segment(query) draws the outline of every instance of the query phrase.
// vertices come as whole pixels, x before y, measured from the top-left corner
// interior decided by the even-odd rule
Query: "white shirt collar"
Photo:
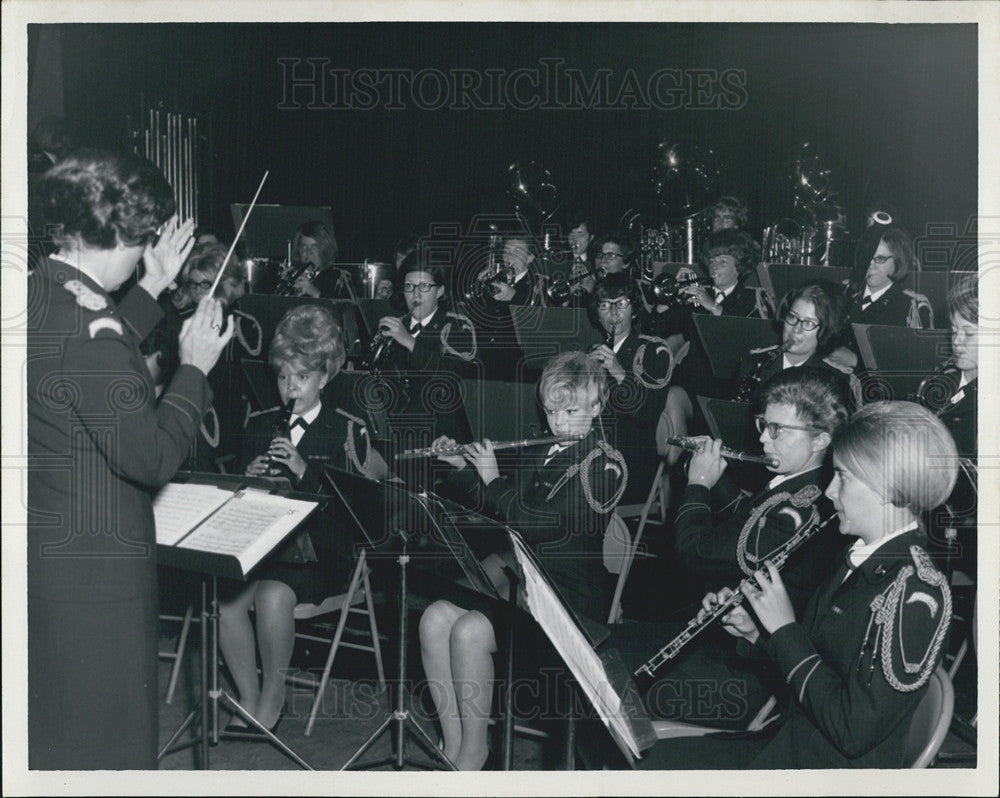
[[[617,354],[622,346],[629,336],[626,335],[617,342],[612,348],[613,352]]]
[[[914,521],[900,528],[872,543],[866,543],[860,538],[853,543],[848,552],[848,560],[854,568],[858,568],[882,546],[890,540],[918,528],[918,522]]]
[[[438,309],[436,307],[433,312],[427,316],[426,316],[417,322],[422,328],[426,327],[436,313]],[[411,313],[411,322],[413,318]],[[411,328],[412,328],[412,323],[410,324]]]
[[[514,281],[512,282],[516,283],[520,282],[523,278],[527,276],[529,270],[525,270],[519,274],[515,274]]]
[[[735,282],[734,284],[727,288],[728,289],[721,290],[717,288],[715,290],[716,294],[721,293],[724,297],[728,297],[735,289],[737,285]]]
[[[873,302],[880,298],[884,294],[892,287],[892,282],[877,291],[871,293],[867,287],[866,287],[864,296],[862,302],[869,300]]]
[[[304,422],[310,425],[318,416],[322,407],[322,402],[320,401],[311,409],[301,416],[293,413],[289,420],[292,424],[296,419],[301,417]]]
[[[66,264],[86,275],[105,291],[107,290],[103,283],[95,274],[78,263],[74,263],[64,257],[57,254],[51,254],[49,258]]]
[[[815,470],[820,467],[819,465],[788,474],[778,474],[770,480],[767,486],[769,490],[773,489],[784,482],[811,471]]]

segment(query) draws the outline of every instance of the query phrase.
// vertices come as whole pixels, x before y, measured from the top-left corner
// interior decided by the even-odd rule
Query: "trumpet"
[[[677,636],[634,672],[635,677],[644,675],[650,677],[664,664],[678,655],[685,645],[717,619],[725,615],[743,601],[744,596],[737,585],[732,594],[704,616],[700,613],[691,620]],[[837,518],[837,514],[833,513],[825,519],[808,520],[783,544],[768,558],[779,571],[788,559],[798,548]],[[748,581],[751,585],[760,588],[755,579],[751,576]]]
[[[280,279],[273,294],[281,296],[291,296],[295,291],[295,284],[300,277],[304,276],[310,281],[315,278],[321,269],[310,262],[301,263],[292,261],[284,277]]]
[[[495,268],[489,268],[483,271],[475,280],[465,294],[466,301],[472,301],[477,300],[482,301],[493,298],[497,290],[493,283],[503,283],[509,285],[514,285],[514,269],[498,263]]]
[[[723,446],[720,452],[721,456],[727,459],[745,462],[757,463],[776,468],[780,463],[776,457],[764,455],[755,455],[731,449]],[[666,439],[667,444],[692,451],[700,451],[704,443],[692,437],[677,436]]]
[[[668,304],[672,302],[679,302],[680,289],[692,285],[710,285],[713,281],[707,277],[693,277],[680,280],[669,272],[663,272],[659,276],[647,281],[652,295],[658,304]]]
[[[603,269],[599,267],[597,268],[588,270],[572,277],[564,278],[553,282],[546,288],[546,294],[550,302],[554,304],[561,304],[565,302],[569,299],[571,292],[571,287],[590,277],[600,277]]]
[[[395,342],[393,338],[380,330],[373,336],[366,356],[362,363],[362,367],[366,370],[375,372],[379,371],[383,362],[386,358],[391,350],[392,346]]]
[[[579,441],[582,436],[549,436],[544,437],[492,443],[494,451],[537,446],[549,444],[559,444]],[[425,457],[452,456],[464,453],[468,444],[459,444],[455,446],[437,448],[433,446],[402,451],[395,455],[395,460],[405,460]]]

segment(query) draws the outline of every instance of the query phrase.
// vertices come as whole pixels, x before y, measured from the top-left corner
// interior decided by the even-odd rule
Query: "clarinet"
[[[272,442],[279,437],[286,437],[290,438],[290,419],[294,411],[295,399],[288,399],[286,405],[278,415],[273,428],[272,437]],[[278,463],[269,455],[266,464],[267,474],[271,476],[278,475],[281,464]]]
[[[634,672],[637,677],[642,676],[653,677],[656,671],[673,658],[696,636],[716,620],[726,614],[743,601],[744,597],[737,584],[732,595],[703,617],[695,616],[687,625],[683,631]],[[835,512],[825,519],[806,522],[784,543],[770,559],[775,568],[780,570],[790,556],[804,543],[838,517]],[[750,584],[759,587],[754,578],[749,577]]]
[[[767,369],[790,348],[791,342],[785,342],[780,345],[760,350],[751,350],[751,354],[762,354],[767,353],[767,357],[760,360],[753,370],[746,375],[738,387],[735,399],[741,402],[749,402],[763,378],[763,372]]]

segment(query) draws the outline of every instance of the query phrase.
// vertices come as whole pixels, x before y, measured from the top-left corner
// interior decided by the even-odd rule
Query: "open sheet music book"
[[[240,485],[234,487],[196,482],[171,482],[160,490],[153,502],[159,557],[162,563],[238,579],[242,579],[315,510],[319,503],[278,494],[265,489]]]
[[[655,742],[655,735],[648,718],[635,701],[630,700],[628,690],[636,690],[628,681],[623,665],[618,675],[609,674],[610,668],[591,646],[538,566],[526,543],[515,532],[510,537],[522,572],[525,597],[529,611],[553,644],[630,763]],[[621,685],[617,684],[618,678],[624,678],[626,683]]]

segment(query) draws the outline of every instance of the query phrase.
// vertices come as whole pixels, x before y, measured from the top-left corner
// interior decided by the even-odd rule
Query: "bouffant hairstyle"
[[[707,239],[701,251],[700,261],[703,268],[707,271],[709,262],[714,258],[724,254],[733,257],[741,280],[745,279],[756,267],[760,260],[760,247],[747,233],[735,228],[728,228],[711,234]]]
[[[336,376],[346,359],[346,354],[340,327],[329,310],[319,305],[298,305],[287,311],[278,324],[269,351],[269,361],[272,368],[279,369],[284,363],[299,363],[308,371],[323,371],[331,377]]]
[[[193,271],[204,272],[214,280],[228,253],[228,247],[219,243],[210,242],[193,247],[183,267],[182,274],[186,276]],[[217,295],[226,305],[230,305],[242,296],[244,291],[244,279],[241,264],[236,258],[231,258],[226,267],[217,289]]]
[[[298,255],[302,238],[306,237],[316,242],[320,252],[321,266],[325,268],[336,261],[338,254],[338,245],[332,227],[325,223],[317,220],[310,220],[303,223],[296,232],[292,244],[293,255]]]
[[[941,420],[930,411],[916,403],[900,401],[881,401],[866,405],[855,413],[848,422],[835,431],[833,437],[833,458],[895,506],[905,508],[917,515],[943,504],[951,494],[957,478],[958,456],[953,438]]]
[[[780,303],[776,319],[782,323],[786,314],[797,300],[801,299],[810,302],[814,307],[820,325],[817,331],[817,355],[824,356],[835,348],[848,318],[846,304],[842,293],[831,281],[817,280],[801,284],[787,292]]]
[[[978,276],[975,272],[963,275],[959,275],[948,291],[948,301],[949,315],[953,316],[957,315],[971,323],[978,324]]]
[[[606,369],[594,359],[579,351],[569,351],[556,356],[549,360],[544,369],[538,384],[538,394],[543,403],[553,409],[565,408],[576,400],[581,402],[591,397],[597,400],[602,408],[608,399],[609,391]]]
[[[102,150],[78,150],[43,174],[38,183],[39,212],[47,225],[57,228],[52,237],[58,246],[78,240],[82,246],[95,249],[112,249],[119,243],[126,246],[142,245],[154,239],[160,226],[174,214],[176,207],[173,191],[161,172],[151,161],[133,154],[119,154]]]

